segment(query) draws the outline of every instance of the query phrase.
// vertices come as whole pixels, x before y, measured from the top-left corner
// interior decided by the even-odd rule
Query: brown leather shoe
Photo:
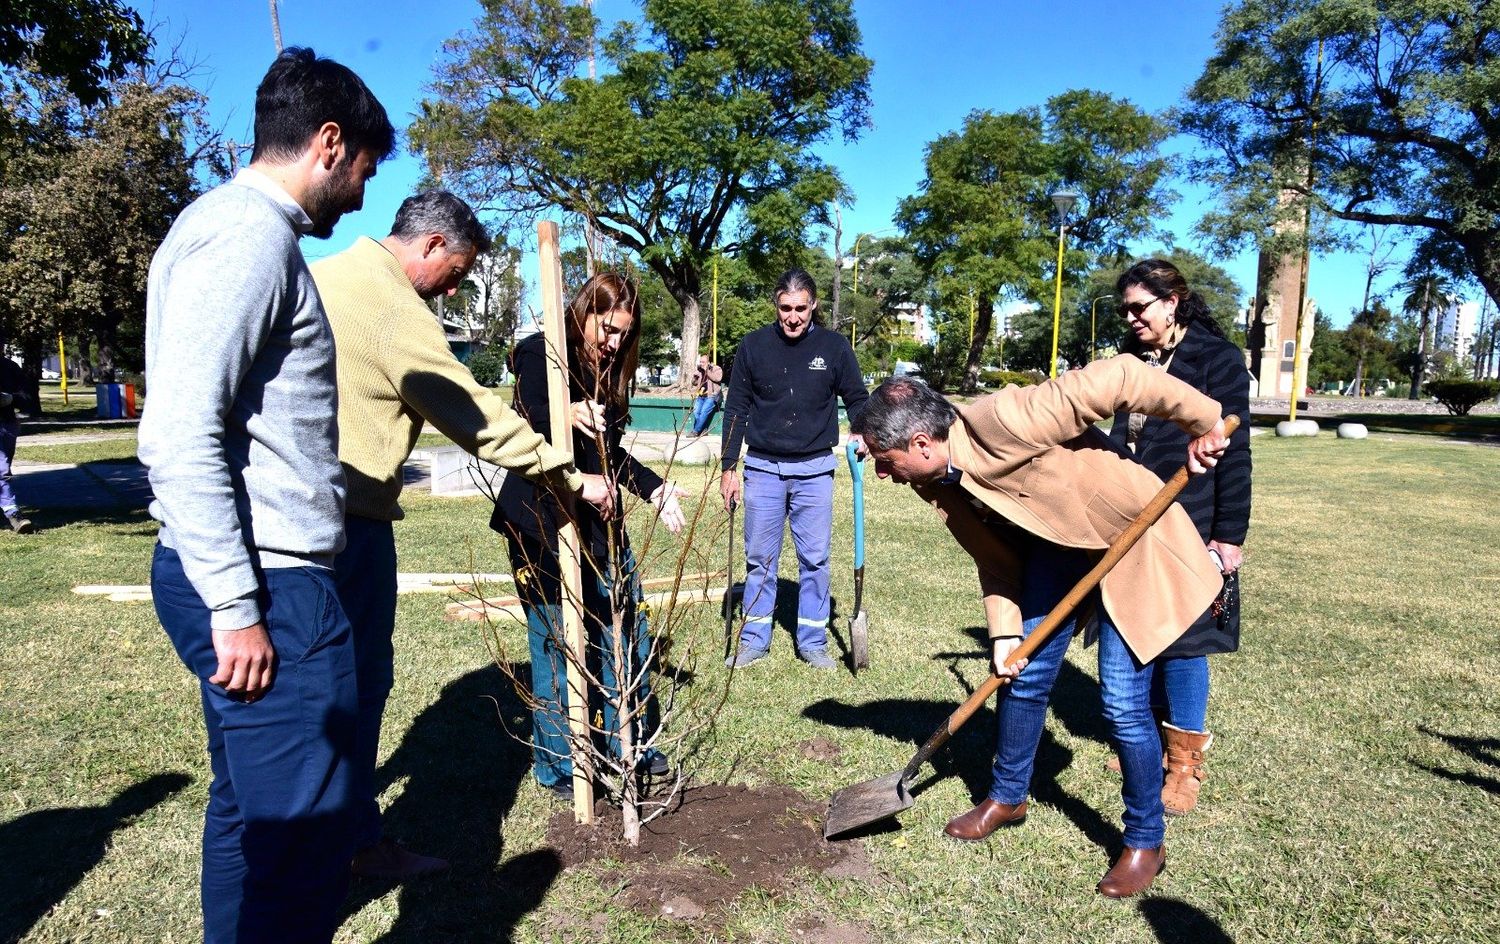
[[[1105,896],[1118,899],[1130,897],[1141,893],[1150,888],[1156,876],[1165,870],[1166,860],[1164,845],[1151,849],[1126,848],[1097,886],[1099,892]]]
[[[970,811],[950,820],[944,831],[947,835],[963,841],[976,842],[985,839],[1000,827],[1019,825],[1026,817],[1028,805],[1026,801],[1014,805],[1001,803],[987,798]]]

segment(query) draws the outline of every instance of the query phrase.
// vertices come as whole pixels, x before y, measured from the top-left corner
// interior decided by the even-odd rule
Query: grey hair
[[[777,282],[772,295],[773,302],[779,300],[780,295],[790,292],[803,291],[808,292],[810,302],[817,302],[817,286],[812,276],[803,269],[791,269],[784,273]]]
[[[448,252],[463,253],[472,249],[481,254],[488,251],[492,244],[489,236],[471,208],[465,201],[445,190],[428,190],[407,198],[399,207],[390,234],[405,244],[433,233],[442,235],[448,244]]]
[[[862,411],[851,423],[851,431],[862,435],[869,448],[882,451],[905,448],[916,433],[925,433],[936,441],[947,441],[950,428],[957,419],[957,412],[946,399],[919,380],[910,377],[888,378],[871,393]]]

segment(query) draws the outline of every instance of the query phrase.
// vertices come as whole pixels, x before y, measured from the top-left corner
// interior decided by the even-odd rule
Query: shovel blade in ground
[[[850,619],[848,628],[850,638],[852,668],[856,671],[869,667],[868,623],[868,613],[862,610]]]
[[[830,801],[824,832],[826,840],[898,814],[914,805],[914,798],[903,779],[903,771],[898,771],[884,776],[847,787],[834,794]]]

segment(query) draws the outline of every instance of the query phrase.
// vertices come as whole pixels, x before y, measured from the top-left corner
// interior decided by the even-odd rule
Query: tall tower
[[[1297,355],[1297,301],[1300,295],[1305,241],[1304,214],[1290,205],[1300,203],[1300,197],[1284,190],[1279,198],[1286,212],[1277,227],[1279,249],[1262,248],[1259,258],[1255,296],[1251,300],[1247,329],[1246,362],[1252,376],[1252,397],[1291,397],[1296,369],[1306,379],[1315,319],[1315,302],[1310,296],[1303,300],[1302,334],[1299,359]]]

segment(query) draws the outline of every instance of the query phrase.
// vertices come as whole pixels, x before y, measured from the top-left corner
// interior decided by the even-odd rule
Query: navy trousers
[[[335,559],[335,576],[340,600],[352,628],[358,689],[358,720],[355,746],[356,756],[356,846],[361,849],[379,842],[382,832],[375,779],[383,713],[393,686],[394,670],[393,636],[395,627],[398,569],[392,522],[346,515],[346,547]]]
[[[276,652],[276,672],[270,691],[254,704],[234,699],[206,681],[217,669],[208,609],[186,578],[177,551],[158,544],[154,553],[151,582],[156,613],[183,663],[198,678],[212,774],[203,835],[201,888],[205,943],[214,944],[324,944],[332,939],[348,884],[354,844],[354,754],[357,700],[353,642],[329,569],[313,567],[273,568],[263,572],[260,600],[264,623]]]

